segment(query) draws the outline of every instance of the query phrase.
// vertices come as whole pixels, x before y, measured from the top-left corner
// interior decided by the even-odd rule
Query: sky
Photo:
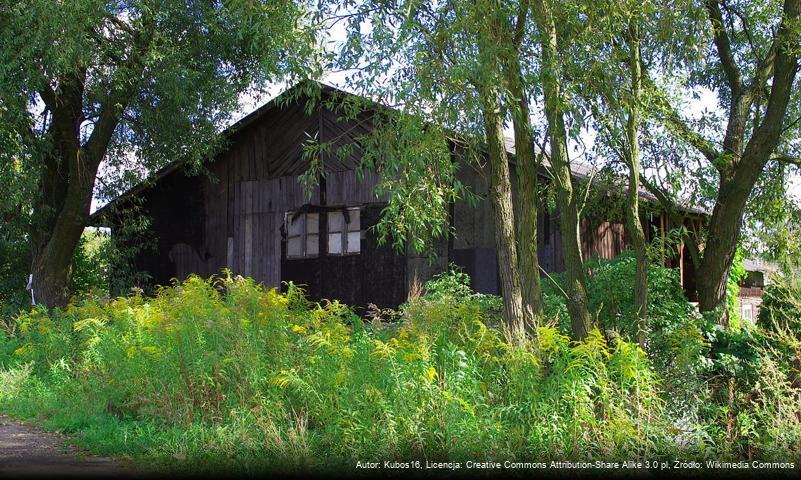
[[[291,86],[286,82],[277,82],[260,89],[258,97],[249,92],[240,97],[240,109],[232,115],[230,124],[234,123],[247,115]],[[695,97],[688,92],[684,111],[680,112],[688,119],[699,118],[706,110],[720,113],[716,93],[707,89],[694,91]],[[325,48],[336,51],[345,38],[345,26],[341,22],[333,25],[327,32],[327,36],[323,40]],[[348,91],[347,71],[327,72],[322,78],[323,83]],[[801,175],[795,174],[790,179],[790,194],[796,203],[801,205]],[[594,142],[594,132],[588,131],[582,135],[582,142],[589,150]],[[508,124],[504,127],[506,136],[513,138],[512,126]],[[95,198],[92,203],[92,211],[103,205]]]

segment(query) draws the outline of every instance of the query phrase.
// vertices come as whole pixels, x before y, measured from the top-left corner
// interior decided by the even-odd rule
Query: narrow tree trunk
[[[647,325],[648,293],[648,261],[646,240],[639,213],[639,200],[640,152],[638,134],[640,126],[640,118],[641,64],[639,29],[632,21],[629,28],[629,71],[631,83],[631,96],[629,100],[628,116],[626,128],[627,144],[627,160],[629,171],[629,181],[627,199],[627,221],[636,259],[636,272],[634,282],[635,313],[637,324],[637,339],[641,348],[645,348]]]
[[[533,149],[533,136],[528,99],[523,85],[521,67],[519,58],[516,54],[513,59],[507,59],[502,63],[508,90],[509,104],[512,114],[515,143],[515,156],[517,164],[519,204],[518,232],[519,259],[524,309],[530,318],[542,315],[543,307],[538,255],[538,233],[537,229],[539,201],[538,182],[539,158]]]
[[[487,21],[481,28],[478,45],[479,49],[479,59],[483,71],[481,76],[474,80],[474,85],[479,92],[491,174],[490,179],[489,192],[494,213],[495,240],[504,308],[504,321],[513,333],[525,330],[525,324],[515,231],[515,220],[512,197],[509,163],[504,140],[500,88],[501,70],[497,45],[499,19],[491,17],[498,14],[498,9],[495,9],[486,16]]]
[[[525,327],[525,323],[515,238],[515,226],[509,166],[503,136],[503,127],[497,90],[489,87],[483,99],[483,115],[488,147],[488,154],[491,171],[490,182],[490,195],[494,211],[495,237],[504,307],[504,319],[507,325],[515,331],[520,331]]]
[[[586,337],[593,323],[588,309],[585,272],[581,250],[578,200],[574,194],[570,166],[566,148],[567,135],[565,129],[561,103],[561,94],[559,81],[558,52],[556,29],[551,5],[547,1],[533,3],[540,34],[542,53],[542,81],[546,115],[550,134],[550,157],[554,181],[557,191],[557,206],[559,210],[560,225],[567,280],[566,301],[571,320],[573,338],[579,340]]]

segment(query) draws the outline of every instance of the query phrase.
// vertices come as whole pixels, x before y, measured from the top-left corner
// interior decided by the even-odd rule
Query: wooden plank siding
[[[494,213],[489,197],[489,165],[461,165],[456,177],[480,199],[474,207],[460,201],[451,206],[450,221],[455,235],[434,245],[435,258],[409,251],[397,255],[386,246],[378,246],[372,227],[378,220],[387,199],[375,197],[375,189],[381,179],[375,172],[359,172],[360,154],[357,140],[372,128],[366,116],[357,120],[344,120],[335,112],[321,107],[307,114],[303,101],[267,108],[255,119],[228,137],[228,147],[206,166],[210,174],[188,177],[179,169],[172,171],[143,193],[145,210],[153,217],[151,232],[158,244],[155,252],[143,252],[136,260],[136,267],[150,273],[154,282],[161,285],[193,273],[208,276],[227,268],[234,274],[248,276],[273,288],[288,280],[308,283],[310,293],[364,305],[371,302],[393,307],[404,300],[410,288],[445,270],[450,261],[461,262],[484,292],[494,293],[498,291]],[[285,214],[309,204],[320,209],[321,253],[317,258],[287,259],[281,233]],[[327,207],[361,206],[362,249],[358,255],[326,255],[323,246]],[[582,224],[582,249],[585,257],[613,258],[626,248],[628,240],[622,221],[583,219]],[[539,211],[539,262],[546,272],[560,272],[565,270],[558,211]],[[331,151],[322,158],[325,175],[308,193],[298,177],[309,169],[308,159],[304,158],[303,146],[311,137],[332,144]],[[514,161],[510,162],[515,214],[520,217]],[[333,153],[341,146],[352,146],[352,152],[343,158]],[[653,237],[652,225],[659,225],[659,218],[649,218],[646,235]],[[686,266],[687,256],[679,261]]]
[[[332,153],[324,157],[325,180],[307,192],[298,176],[309,168],[303,153],[303,145],[309,138],[330,139],[334,150],[341,145],[355,145],[358,137],[370,131],[365,121],[341,121],[335,112],[319,109],[308,116],[301,102],[273,108],[258,120],[230,137],[227,149],[208,165],[209,175],[188,177],[178,169],[160,180],[157,186],[142,193],[154,221],[152,234],[160,240],[156,252],[144,252],[137,261],[138,267],[151,273],[154,283],[167,284],[174,278],[182,279],[191,274],[212,275],[227,267],[233,274],[252,277],[267,286],[278,287],[300,270],[303,262],[285,260],[281,230],[286,212],[294,211],[306,205],[361,206],[363,230],[377,222],[385,199],[377,198],[374,191],[380,177],[374,172],[356,172],[360,157],[357,147],[343,159]],[[313,288],[322,294],[332,290],[341,293],[342,285],[358,283],[356,290],[374,295],[385,291],[394,300],[402,301],[406,293],[405,256],[397,256],[387,247],[378,247],[372,231],[364,237],[361,254],[325,261],[328,271],[343,271],[357,279],[319,282]],[[388,266],[399,277],[395,283],[356,271],[384,268],[380,265]],[[358,296],[345,295],[356,302]]]
[[[594,257],[604,259],[613,259],[623,251],[628,245],[625,236],[625,227],[622,222],[618,222],[605,220],[600,221],[584,218],[581,222],[582,253],[585,259]]]

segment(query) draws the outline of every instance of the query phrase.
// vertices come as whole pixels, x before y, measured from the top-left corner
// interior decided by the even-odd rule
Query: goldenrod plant
[[[582,342],[571,341],[568,326],[539,324],[527,332],[509,332],[490,297],[464,292],[466,276],[454,272],[434,279],[396,313],[397,321],[371,325],[339,301],[309,302],[300,287],[289,284],[285,294],[240,277],[191,278],[160,289],[153,299],[138,294],[109,300],[86,298],[72,302],[65,310],[34,309],[18,318],[15,333],[4,333],[0,361],[0,409],[17,417],[39,419],[47,426],[71,433],[96,453],[130,456],[141,464],[167,471],[212,472],[222,469],[242,473],[268,469],[288,472],[349,470],[360,460],[501,460],[527,458],[562,460],[702,458],[710,452],[776,458],[798,457],[800,428],[796,417],[798,390],[788,379],[786,367],[767,356],[759,366],[760,380],[753,386],[749,408],[743,408],[742,396],[704,408],[689,427],[680,427],[682,416],[667,408],[675,381],[666,381],[667,364],[656,367],[632,337],[594,328]],[[703,369],[682,370],[682,374],[700,376],[698,396],[703,388]],[[733,419],[723,408],[737,409]]]

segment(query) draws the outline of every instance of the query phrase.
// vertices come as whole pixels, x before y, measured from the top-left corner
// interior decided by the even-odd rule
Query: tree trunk
[[[490,195],[494,211],[495,239],[498,258],[502,294],[504,306],[504,321],[514,331],[520,331],[525,328],[525,320],[524,316],[515,237],[514,216],[509,166],[503,136],[503,127],[497,89],[488,87],[483,99],[483,115],[488,147],[488,154],[491,171],[490,182]]]
[[[571,320],[573,339],[580,340],[586,337],[593,323],[588,309],[585,272],[581,250],[578,200],[574,194],[570,166],[566,148],[567,135],[565,129],[561,103],[561,93],[559,80],[558,49],[556,29],[551,5],[547,2],[534,2],[534,8],[540,33],[542,52],[542,80],[545,109],[550,135],[550,156],[554,183],[557,190],[557,205],[559,213],[563,252],[565,262],[567,286],[566,290],[567,296],[566,301]]]
[[[515,230],[515,222],[509,164],[503,133],[503,117],[499,84],[501,73],[497,48],[498,30],[499,20],[491,16],[495,11],[488,14],[486,23],[482,27],[478,44],[482,75],[473,82],[480,96],[481,106],[490,167],[490,179],[489,192],[494,213],[495,240],[504,308],[504,322],[513,333],[523,332],[526,327],[521,288]]]
[[[63,203],[56,203],[44,196],[38,200],[34,213],[35,218],[51,218],[34,227],[32,234],[32,263],[31,272],[33,276],[32,286],[36,303],[42,304],[50,308],[67,306],[70,296],[70,282],[73,255],[84,229],[89,215],[95,176],[97,168],[82,160],[84,154],[80,149],[74,159],[61,159],[62,166],[71,163],[76,164],[71,169],[67,180],[61,175],[40,180],[41,184],[61,183],[60,188],[64,189]],[[51,217],[48,212],[53,212]]]
[[[746,112],[750,110],[752,92],[746,87],[736,63],[729,50],[729,42],[719,18],[719,6],[714,2],[708,2],[707,6],[715,33],[718,55],[726,73],[731,91],[731,101],[726,135],[723,142],[726,158],[719,167],[720,176],[718,197],[709,223],[707,237],[697,281],[699,308],[702,312],[712,311],[724,304],[729,273],[736,251],[747,201],[764,167],[779,144],[798,67],[799,36],[797,26],[801,13],[801,3],[797,0],[785,0],[782,21],[776,35],[777,51],[772,67],[769,96],[763,119],[743,149],[743,133],[748,120]],[[742,104],[747,104],[749,109],[744,108]],[[755,86],[761,88],[761,83]]]
[[[84,120],[83,110],[85,71],[81,71],[63,79],[56,90],[51,90],[46,85],[41,94],[45,104],[52,114],[52,121],[48,129],[48,134],[53,144],[52,151],[43,158],[43,166],[40,174],[37,196],[34,201],[31,231],[32,263],[31,268],[33,293],[35,301],[50,308],[67,306],[70,296],[70,282],[72,258],[88,219],[97,171],[118,121],[118,112],[116,102],[110,100],[104,103],[90,136],[83,146],[80,142],[80,127]]]
[[[642,75],[639,30],[633,20],[629,28],[629,70],[631,85],[631,96],[629,100],[628,116],[626,128],[627,144],[627,162],[629,170],[629,181],[627,199],[627,221],[636,260],[636,272],[634,282],[635,315],[637,323],[637,339],[641,348],[645,349],[647,326],[648,292],[648,261],[646,238],[639,215],[640,153],[638,134],[640,126],[640,105],[641,79]]]
[[[735,256],[742,224],[743,217],[748,198],[765,163],[754,159],[750,161],[751,165],[744,165],[744,158],[733,179],[721,179],[717,202],[709,222],[707,236],[697,282],[699,310],[703,312],[710,312],[724,304],[728,279],[731,266]]]
[[[543,306],[538,257],[538,233],[537,228],[539,201],[538,182],[539,158],[533,150],[533,137],[528,100],[523,83],[519,58],[516,54],[513,59],[506,59],[503,63],[504,75],[506,79],[509,99],[508,103],[512,113],[515,142],[515,156],[517,164],[519,205],[518,232],[519,259],[524,309],[529,318],[541,316],[543,312]]]

